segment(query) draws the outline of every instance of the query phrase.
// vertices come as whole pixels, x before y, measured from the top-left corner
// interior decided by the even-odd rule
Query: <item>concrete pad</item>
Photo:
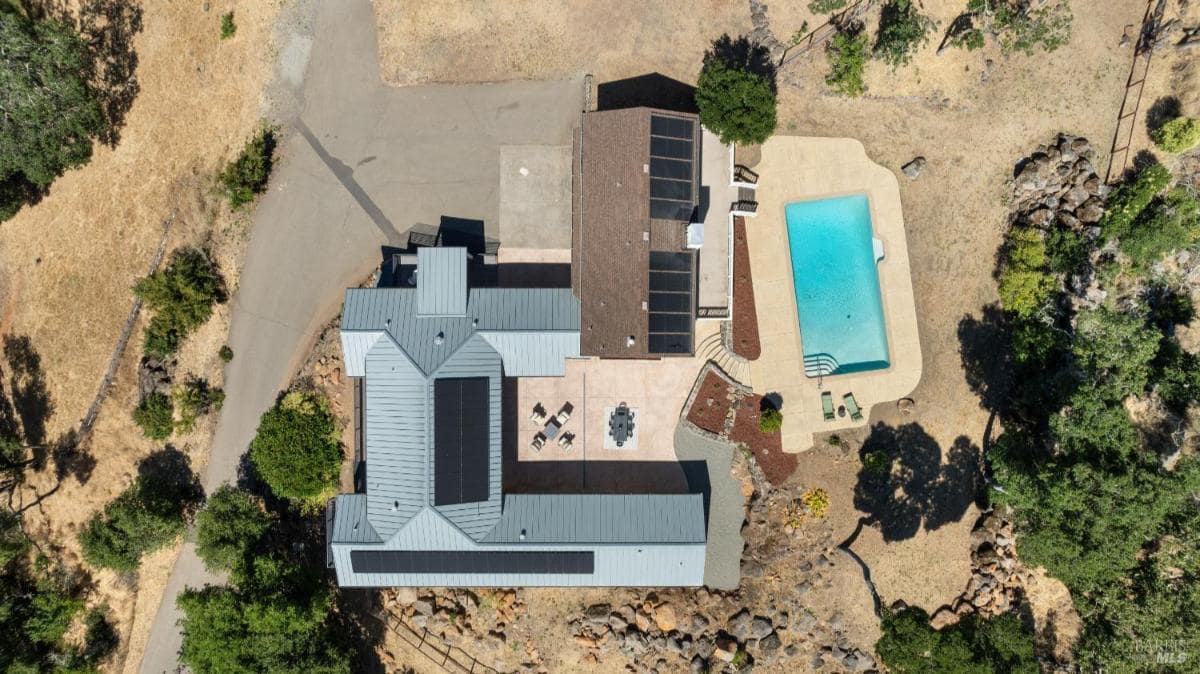
[[[731,147],[721,143],[718,137],[707,129],[703,129],[701,152],[701,206],[706,208],[703,224],[704,243],[699,252],[698,285],[698,306],[703,309],[728,309],[731,303],[730,266],[731,204],[737,200],[737,189],[731,185]]]
[[[554,249],[571,249],[571,145],[506,145],[500,147],[499,237],[502,247]]]

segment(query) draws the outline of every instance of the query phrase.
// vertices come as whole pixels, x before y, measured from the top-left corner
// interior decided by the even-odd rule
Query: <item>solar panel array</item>
[[[477,574],[521,573],[538,574],[592,574],[594,570],[594,553],[590,551],[569,551],[555,552],[533,551],[426,551],[404,550],[351,550],[351,570],[356,573],[400,573]]]
[[[694,258],[691,253],[682,252],[651,251],[649,260],[648,349],[649,353],[678,354],[692,353],[693,345],[694,318],[692,297],[694,282],[693,268]]]
[[[486,377],[446,378],[434,380],[434,505],[445,505],[486,501],[489,497],[489,383]]]
[[[650,217],[685,221],[690,219],[695,205],[693,200],[695,175],[694,164],[694,122],[686,119],[651,115],[650,157]]]

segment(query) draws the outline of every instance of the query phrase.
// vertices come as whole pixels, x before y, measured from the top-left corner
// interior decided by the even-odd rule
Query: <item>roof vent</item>
[[[439,346],[443,344],[445,339],[444,332],[439,331],[435,337],[434,336],[434,341],[435,345],[439,345]]]
[[[473,327],[477,327],[479,323],[479,319],[478,318],[474,318],[472,321],[472,325]]]
[[[526,529],[522,529],[520,532],[519,536],[519,540],[524,541],[526,537]]]
[[[631,335],[627,337],[626,342],[626,346],[629,347],[633,347],[636,341],[634,336],[632,335]]]
[[[392,506],[392,510],[396,512],[399,508],[399,504],[400,505],[398,500],[394,500]]]

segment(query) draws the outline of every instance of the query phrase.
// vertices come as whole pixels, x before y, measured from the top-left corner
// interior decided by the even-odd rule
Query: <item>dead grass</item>
[[[28,336],[41,361],[53,410],[46,422],[48,437],[55,438],[76,426],[94,396],[132,300],[131,285],[145,272],[158,244],[164,219],[176,214],[169,249],[182,245],[209,246],[234,289],[248,222],[246,214],[231,215],[219,202],[211,177],[255,128],[263,111],[261,93],[269,74],[269,44],[277,2],[238,6],[238,34],[230,40],[219,40],[221,2],[209,3],[145,3],[142,29],[134,38],[140,93],[129,110],[116,147],[97,146],[91,163],[56,180],[48,196],[0,227],[0,334]],[[69,476],[60,489],[25,514],[32,531],[47,544],[61,549],[63,561],[79,563],[76,531],[91,514],[130,483],[136,462],[158,446],[140,435],[128,416],[136,401],[136,366],[141,353],[140,325],[119,367],[112,393],[103,406],[88,449],[96,464],[84,481]],[[109,604],[121,637],[121,650],[107,668],[116,672],[128,661],[136,666],[176,550],[165,550],[148,557],[137,579],[121,579],[108,572],[95,573],[97,587],[89,602]],[[228,308],[219,307],[214,318],[187,341],[179,355],[179,375],[196,374],[219,386],[221,365],[216,354],[227,333]],[[192,432],[170,441],[190,456],[197,471],[203,467],[214,420],[203,419]],[[30,489],[45,494],[56,482],[52,467],[31,476]]]

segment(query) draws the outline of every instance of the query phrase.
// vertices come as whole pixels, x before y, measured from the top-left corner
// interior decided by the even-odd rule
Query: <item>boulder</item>
[[[662,604],[653,610],[653,619],[658,628],[664,632],[669,632],[676,629],[677,625],[677,619],[673,608],[668,604]]]
[[[412,602],[413,609],[419,614],[428,617],[433,615],[435,607],[433,597],[425,597]]]
[[[939,631],[948,626],[954,625],[960,620],[960,616],[948,607],[943,607],[934,613],[930,621],[930,626],[934,629]]]
[[[743,608],[732,616],[730,618],[727,624],[728,631],[740,639],[743,639],[749,636],[752,619],[751,615],[747,609]]]
[[[689,671],[694,674],[698,674],[708,671],[708,663],[705,658],[697,655],[692,658],[689,664]]]
[[[594,624],[602,624],[606,623],[611,612],[611,605],[606,603],[602,603],[589,606],[585,609],[584,616],[587,622]]]
[[[905,164],[901,168],[902,172],[910,179],[914,179],[918,177],[924,168],[927,162],[924,156],[917,156]]]
[[[760,641],[758,645],[761,650],[765,652],[773,652],[779,649],[782,646],[780,638],[776,632],[773,631],[762,639]]]
[[[764,617],[760,616],[755,616],[751,622],[749,628],[750,635],[754,638],[761,639],[772,633],[774,629],[771,621]]]
[[[396,602],[402,606],[407,606],[412,604],[417,601],[418,595],[415,588],[409,587],[399,587],[394,590],[394,597]]]
[[[737,640],[727,635],[725,636],[719,636],[716,641],[716,647],[713,653],[713,657],[718,659],[727,663],[733,661],[738,650],[739,645]]]
[[[1036,227],[1047,228],[1054,218],[1054,212],[1049,208],[1041,208],[1034,211],[1028,215],[1027,220],[1029,224]]]

